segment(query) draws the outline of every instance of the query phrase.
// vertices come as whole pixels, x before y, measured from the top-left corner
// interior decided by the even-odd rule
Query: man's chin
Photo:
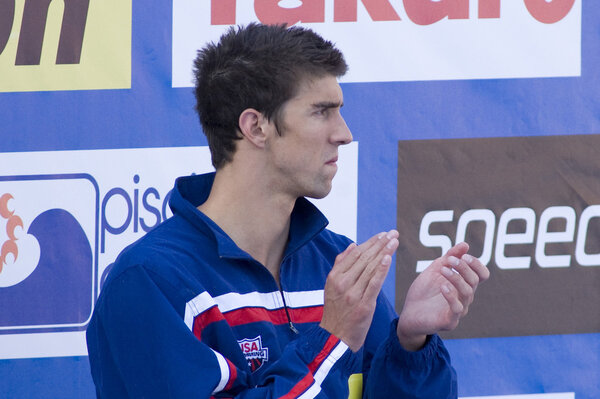
[[[321,195],[323,194],[312,194],[310,195],[309,195],[304,196],[311,199],[315,199],[317,200],[325,198],[327,195],[328,194]]]
[[[324,198],[330,193],[332,188],[331,184],[330,183],[327,187],[323,187],[323,188],[319,190],[315,190],[305,195],[305,197],[311,198],[314,199],[320,199]]]

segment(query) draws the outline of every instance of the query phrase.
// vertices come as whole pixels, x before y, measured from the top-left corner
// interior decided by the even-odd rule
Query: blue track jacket
[[[415,398],[444,399],[457,397],[456,376],[444,345],[437,335],[430,337],[423,349],[417,352],[407,352],[399,345],[395,330],[397,316],[384,296],[380,295],[370,330],[362,349],[354,354],[342,341],[318,326],[322,316],[325,281],[337,255],[349,245],[350,240],[325,229],[328,220],[308,201],[299,197],[292,214],[289,240],[280,269],[281,290],[267,269],[240,248],[211,220],[195,208],[208,197],[215,174],[178,178],[170,202],[174,215],[128,248],[119,256],[104,285],[87,331],[89,358],[98,398],[347,398],[349,376],[361,372],[363,376],[364,398]]]

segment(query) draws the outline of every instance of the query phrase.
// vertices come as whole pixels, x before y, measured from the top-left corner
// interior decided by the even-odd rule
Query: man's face
[[[282,109],[280,127],[282,135],[272,134],[267,142],[267,148],[272,159],[274,183],[278,190],[296,197],[305,196],[316,198],[324,198],[330,191],[333,178],[337,171],[338,146],[352,142],[352,135],[340,113],[340,109],[343,104],[343,96],[342,91],[334,76],[327,76],[301,82],[297,95],[285,103]],[[271,125],[274,130],[274,122]]]

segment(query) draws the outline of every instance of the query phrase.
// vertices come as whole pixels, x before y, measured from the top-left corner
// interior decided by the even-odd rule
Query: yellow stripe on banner
[[[28,2],[24,0],[15,0],[11,15],[7,18],[12,25],[10,32],[5,29],[0,29],[0,92],[21,92],[67,90],[126,89],[131,87],[132,0],[99,0]],[[59,49],[62,44],[66,50],[59,60]],[[29,12],[25,12],[27,3]]]
[[[363,376],[361,372],[356,374],[352,374],[349,378],[348,382],[349,388],[349,395],[348,399],[358,399],[362,398],[363,386]]]

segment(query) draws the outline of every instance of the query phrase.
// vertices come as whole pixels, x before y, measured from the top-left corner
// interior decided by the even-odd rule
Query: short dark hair
[[[277,127],[279,113],[284,103],[295,95],[303,79],[330,75],[339,77],[345,74],[348,68],[342,53],[329,41],[324,39],[312,30],[298,26],[288,27],[284,25],[266,25],[252,23],[244,27],[231,27],[220,39],[218,43],[211,43],[199,51],[194,63],[196,107],[203,130],[207,138],[211,153],[213,166],[217,169],[231,161],[236,147],[236,140],[242,139],[239,130],[239,117],[245,109],[252,108],[260,112],[269,120],[274,120]]]

